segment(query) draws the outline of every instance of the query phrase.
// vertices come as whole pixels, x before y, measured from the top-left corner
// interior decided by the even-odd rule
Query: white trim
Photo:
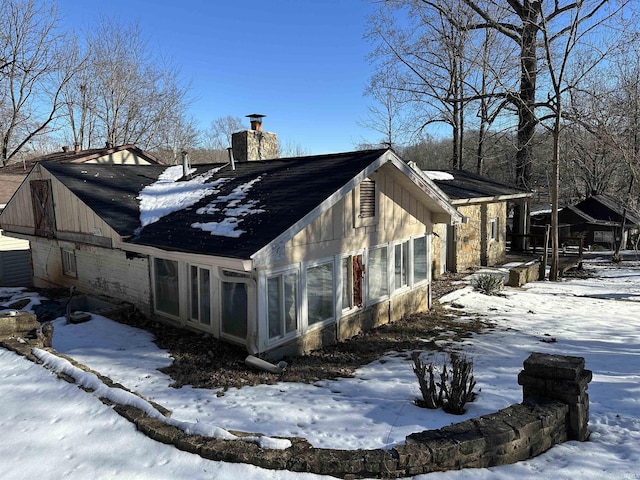
[[[316,329],[321,328],[332,323],[337,322],[339,309],[336,309],[337,305],[336,271],[335,256],[334,256],[303,263],[302,268],[302,272],[303,300],[304,304],[303,315],[303,323],[304,327],[303,331],[305,334]],[[332,265],[332,300],[333,314],[331,317],[309,325],[308,294],[308,269],[320,266],[323,265]]]
[[[301,336],[302,328],[301,292],[302,288],[301,283],[301,269],[300,264],[293,264],[271,270],[260,272],[258,280],[259,290],[258,307],[258,323],[260,331],[264,332],[264,338],[258,339],[263,348],[273,348],[290,342],[296,338]],[[289,274],[295,274],[296,278],[296,315],[297,325],[295,330],[274,339],[270,338],[268,316],[268,279],[275,277],[282,277]]]
[[[217,330],[215,324],[218,318],[215,307],[214,284],[217,280],[215,277],[213,269],[210,265],[204,265],[192,263],[186,263],[187,278],[186,282],[187,292],[186,298],[187,308],[186,322],[190,325],[207,331],[214,332]],[[201,316],[200,307],[200,278],[201,280],[200,270],[206,270],[209,274],[209,323],[204,323],[199,319],[194,319],[191,314],[192,312],[192,294],[191,271],[191,267],[198,268],[198,312]]]
[[[390,284],[391,270],[389,248],[390,243],[385,243],[373,246],[372,246],[367,249],[366,267],[366,289],[365,306],[369,307],[370,306],[380,302],[386,300],[390,297]],[[386,266],[386,294],[373,298],[371,296],[370,281],[372,277],[371,272],[371,265],[370,263],[371,251],[382,249],[386,249]]]

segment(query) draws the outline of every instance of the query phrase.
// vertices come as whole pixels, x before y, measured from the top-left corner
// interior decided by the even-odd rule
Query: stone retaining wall
[[[539,261],[535,261],[509,269],[508,285],[512,287],[519,287],[527,283],[540,280],[541,279],[540,272],[541,265]]]
[[[218,440],[185,433],[156,419],[149,418],[142,412],[132,407],[117,406],[116,411],[136,424],[137,428],[151,438],[212,460],[248,463],[264,468],[316,473],[350,479],[366,477],[393,478],[455,469],[488,467],[509,464],[535,457],[557,444],[573,439],[584,441],[588,438],[588,397],[586,389],[592,373],[584,368],[584,358],[533,353],[524,363],[524,369],[518,377],[523,389],[523,401],[494,413],[438,429],[408,435],[405,445],[399,445],[389,450],[345,450],[313,448],[304,438],[289,438],[293,445],[285,450],[267,450],[245,441]]]
[[[412,434],[406,437],[406,443],[387,450],[344,450],[313,448],[304,438],[289,438],[292,446],[284,450],[264,449],[248,440],[221,440],[189,434],[158,419],[151,418],[135,407],[119,405],[114,406],[115,411],[135,424],[138,429],[150,438],[211,460],[252,464],[263,468],[315,473],[349,479],[366,477],[391,478],[455,469],[488,467],[515,463],[541,454],[556,444],[569,440],[587,441],[589,435],[588,424],[589,410],[587,388],[593,374],[588,370],[584,370],[584,358],[534,353],[524,361],[524,370],[518,375],[518,382],[523,388],[523,401],[494,413],[441,428]],[[30,345],[0,337],[0,344],[34,360]],[[230,431],[242,437],[257,437],[261,435]],[[18,332],[12,332],[8,337],[12,337]]]

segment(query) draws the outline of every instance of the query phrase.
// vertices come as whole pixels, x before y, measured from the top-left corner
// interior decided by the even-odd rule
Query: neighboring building
[[[461,272],[479,266],[492,266],[504,263],[509,242],[509,211],[515,208],[527,207],[529,200],[533,194],[497,181],[463,170],[423,171],[449,198],[450,202],[466,220],[462,223],[448,226],[438,225],[434,230],[435,238],[433,244],[433,274],[438,275],[446,271]]]
[[[114,146],[107,142],[104,147],[82,150],[77,144],[73,150],[63,146],[61,151],[39,157],[32,160],[32,162],[55,161],[59,162],[72,163],[109,164],[144,165],[157,164],[161,164],[161,162],[151,154],[139,148],[132,144]]]
[[[575,204],[558,210],[559,237],[561,242],[575,243],[575,238],[582,238],[584,246],[598,245],[612,250],[620,240],[623,214],[625,218],[624,230],[622,234],[622,248],[628,248],[631,237],[637,237],[640,227],[640,213],[626,207],[624,203],[612,196],[605,194],[597,194]],[[532,232],[542,239],[547,225],[551,223],[549,210],[531,216]],[[540,245],[541,240],[537,240]]]
[[[107,145],[103,148],[80,150],[77,146],[73,151],[64,146],[61,151],[46,155],[22,162],[13,162],[0,169],[0,211],[7,204],[26,177],[29,172],[37,162],[45,161],[79,163],[120,164],[147,165],[160,163],[155,157],[133,145],[111,146]],[[28,241],[19,239],[6,237],[0,229],[0,286],[30,286],[32,274]]]
[[[327,155],[189,167],[164,167],[153,165],[77,165],[43,161],[32,170],[0,217],[0,223],[7,233],[31,241],[35,286],[74,286],[84,292],[110,296],[133,303],[145,314],[246,346],[250,353],[268,353],[270,357],[306,352],[349,337],[365,329],[400,318],[406,313],[428,310],[430,303],[430,253],[433,225],[459,223],[461,216],[435,184],[414,171],[390,150],[372,150]]]

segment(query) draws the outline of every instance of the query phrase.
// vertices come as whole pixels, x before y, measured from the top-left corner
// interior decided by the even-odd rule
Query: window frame
[[[188,281],[187,282],[187,297],[188,307],[187,318],[188,322],[193,324],[201,328],[210,329],[214,329],[214,304],[213,285],[216,280],[213,274],[211,266],[190,263],[186,265]],[[206,323],[202,321],[201,302],[201,285],[200,280],[202,271],[207,271],[209,278],[209,289],[208,293],[209,301],[209,317]],[[193,310],[193,302],[192,268],[197,268],[198,288],[198,306],[197,304],[199,318],[194,318],[192,314]]]
[[[390,297],[390,257],[389,252],[390,244],[387,243],[370,247],[367,252],[366,265],[367,277],[366,284],[367,291],[366,296],[366,304],[371,305],[387,299]],[[384,294],[373,297],[371,293],[371,282],[374,274],[371,261],[372,253],[379,250],[386,250],[386,257],[382,266],[382,271],[385,275],[384,282]]]
[[[299,335],[301,330],[301,277],[299,268],[295,268],[287,267],[287,268],[275,270],[265,273],[264,282],[264,302],[265,308],[264,308],[266,339],[267,345],[274,345],[285,342]],[[272,337],[270,332],[269,303],[269,281],[275,278],[279,278],[279,284],[284,290],[285,284],[285,276],[295,276],[295,298],[295,319],[296,327],[287,333],[286,328],[286,317],[284,314],[286,308],[282,310],[281,320],[282,333],[278,336]],[[280,300],[281,308],[286,300],[286,294]]]
[[[492,242],[497,242],[499,239],[499,221],[498,217],[494,217],[490,219],[489,224],[489,240]]]
[[[431,257],[430,233],[413,237],[410,240],[410,245],[411,255],[410,260],[411,282],[411,288],[414,288],[419,285],[431,281]],[[425,253],[424,251],[425,259],[425,265],[424,263],[425,273],[424,278],[417,279],[416,272],[417,258],[415,245],[417,241],[421,241],[424,240]]]
[[[62,272],[64,276],[74,278],[78,278],[77,266],[76,253],[75,249],[71,248],[64,247],[60,247]]]
[[[393,258],[392,262],[393,270],[392,292],[404,291],[410,289],[412,285],[412,280],[413,264],[412,259],[413,257],[411,252],[413,243],[412,239],[407,239],[392,244],[393,250]],[[397,251],[398,247],[400,247],[400,274],[401,278],[404,277],[404,283],[401,282],[399,286],[396,281],[397,277],[398,258]]]
[[[364,250],[337,255],[337,263],[339,270],[339,275],[336,275],[336,283],[337,281],[336,293],[339,304],[339,310],[343,316],[364,307],[365,299],[365,291],[364,293],[365,283],[364,275],[365,267],[365,257]],[[362,275],[360,279],[360,304],[356,304],[354,296],[354,274],[353,263],[355,257],[359,257],[362,264]],[[345,285],[343,274],[343,261],[348,260],[347,276],[348,284]],[[348,304],[345,308],[344,300],[345,292],[348,296]]]
[[[181,321],[181,312],[182,304],[181,299],[182,295],[180,290],[181,286],[180,282],[181,280],[181,266],[179,261],[161,257],[152,257],[153,285],[153,293],[154,295],[153,308],[155,312],[173,319]],[[176,265],[176,284],[177,306],[177,312],[175,313],[164,310],[158,306],[158,300],[160,296],[158,293],[158,277],[157,279],[158,272],[157,261],[170,262]]]
[[[303,308],[304,316],[305,330],[312,330],[317,328],[321,328],[332,323],[337,322],[339,309],[337,303],[337,284],[335,258],[331,257],[317,260],[312,262],[305,263],[303,268],[304,276],[303,282],[304,288],[303,299],[304,303]],[[310,315],[309,304],[309,270],[320,266],[330,265],[332,269],[331,296],[331,300],[332,316],[312,323],[309,322]]]

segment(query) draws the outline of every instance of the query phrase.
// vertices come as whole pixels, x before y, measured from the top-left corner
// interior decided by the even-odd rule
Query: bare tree
[[[591,4],[583,2],[565,5],[565,12],[558,11],[559,3],[555,4],[549,12],[540,11],[539,29],[541,33],[544,66],[549,78],[549,87],[546,101],[536,106],[551,113],[547,116],[540,117],[542,125],[552,132],[554,148],[552,158],[552,181],[551,200],[552,204],[550,237],[552,246],[549,280],[557,280],[559,272],[559,229],[558,220],[560,180],[561,134],[563,127],[565,96],[572,90],[577,88],[580,83],[592,70],[605,59],[613,48],[608,46],[612,39],[608,38],[607,45],[599,45],[594,34],[597,28],[611,26],[606,23],[619,14],[625,2],[615,6],[610,10],[605,9],[606,1],[597,1]],[[614,29],[609,28],[609,37],[615,33]],[[576,52],[580,52],[580,58],[575,58]],[[613,45],[619,44],[614,41]]]
[[[177,132],[181,128],[167,124],[184,122],[186,109],[188,103],[187,94],[189,87],[181,78],[177,67],[153,54],[138,25],[101,17],[85,35],[85,44],[71,53],[79,58],[86,58],[85,67],[72,83],[68,84],[64,94],[67,120],[74,141],[84,148],[89,148],[106,143],[115,145],[122,144],[135,144],[145,149],[153,149],[166,146],[168,132]]]
[[[416,134],[433,123],[445,123],[451,127],[453,141],[451,156],[451,167],[460,169],[463,165],[462,147],[465,117],[465,89],[469,66],[464,52],[471,41],[467,30],[458,27],[467,23],[470,9],[460,8],[460,3],[449,0],[438,0],[438,8],[426,8],[422,3],[409,0],[396,0],[385,3],[377,14],[371,18],[368,36],[377,46],[371,58],[378,63],[378,69],[372,80],[369,91],[394,91],[399,93],[403,102],[411,101]]]
[[[73,76],[76,70],[74,66],[65,61],[63,49],[67,43],[65,36],[56,29],[57,12],[54,6],[48,2],[32,0],[2,0],[0,4],[0,129],[1,157],[3,166],[38,136],[48,133],[60,116],[63,105],[61,91]]]
[[[385,145],[391,148],[397,148],[404,144],[411,134],[410,121],[406,113],[406,105],[410,103],[405,92],[398,86],[399,80],[393,80],[394,72],[386,72],[375,77],[366,93],[376,102],[368,107],[368,114],[366,119],[358,121],[359,125],[365,128],[371,129],[382,135],[379,145]],[[378,81],[382,81],[382,85],[377,85]],[[388,84],[393,84],[394,88],[389,87]]]
[[[239,117],[234,117],[230,115],[217,118],[212,121],[208,129],[203,133],[204,139],[203,143],[206,148],[213,150],[224,150],[231,146],[231,138],[232,134],[246,129],[246,123]]]

